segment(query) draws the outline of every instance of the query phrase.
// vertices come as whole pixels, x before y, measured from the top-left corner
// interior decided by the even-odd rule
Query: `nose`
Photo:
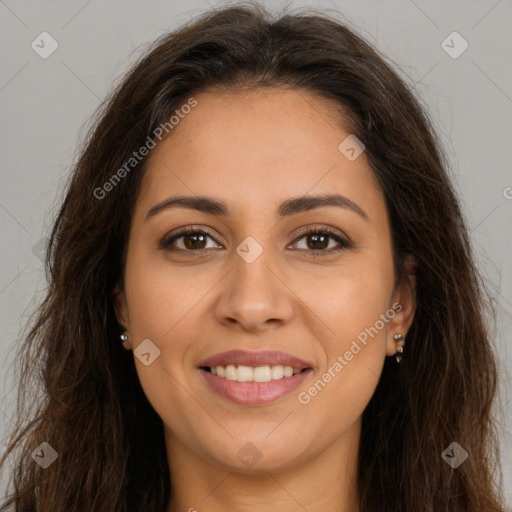
[[[229,326],[252,332],[262,331],[271,328],[275,328],[290,321],[294,314],[293,299],[293,294],[287,286],[275,263],[270,261],[265,251],[254,261],[249,263],[237,254],[233,255],[233,268],[222,282],[221,292],[215,306],[215,316],[219,322]]]

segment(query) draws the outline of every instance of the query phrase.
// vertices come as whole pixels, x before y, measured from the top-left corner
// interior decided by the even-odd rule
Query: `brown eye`
[[[307,243],[308,247],[313,250],[324,250],[328,248],[329,242],[330,237],[328,235],[320,234],[310,234],[305,237],[311,243]]]
[[[199,230],[186,230],[174,235],[165,237],[160,244],[161,247],[168,250],[178,250],[193,252],[211,248],[218,248],[219,246],[213,238],[207,232]],[[213,245],[208,246],[208,240],[215,242]]]
[[[304,250],[310,252],[314,255],[326,255],[330,253],[334,253],[344,249],[352,248],[352,244],[343,238],[338,234],[326,229],[321,230],[317,229],[311,229],[302,234],[296,241],[297,243],[305,239],[305,247],[299,247],[300,250]]]
[[[206,244],[206,236],[201,233],[195,233],[193,234],[189,234],[182,236],[184,245],[187,249],[201,249],[205,248]]]
[[[208,232],[196,229],[186,229],[166,237],[159,243],[162,248],[170,251],[195,252],[199,253],[208,249],[223,248]],[[315,229],[310,229],[296,239],[295,244],[305,241],[305,247],[299,247],[299,250],[311,253],[312,256],[318,256],[330,254],[346,249],[352,248],[352,244],[343,238],[338,234],[326,229],[321,230]],[[209,241],[214,243],[208,246]]]

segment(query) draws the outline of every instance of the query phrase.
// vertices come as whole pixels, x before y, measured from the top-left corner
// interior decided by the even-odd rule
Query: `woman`
[[[93,511],[263,510],[419,511],[503,511],[494,481],[496,435],[492,413],[497,377],[485,316],[487,301],[473,260],[468,235],[436,136],[416,99],[380,55],[347,27],[322,15],[287,15],[275,20],[259,6],[237,6],[214,11],[160,40],[133,68],[105,104],[75,168],[50,239],[47,264],[50,289],[22,349],[19,423],[2,462],[19,449],[13,479],[14,491],[1,510],[15,504],[15,511]],[[24,411],[31,377],[36,377],[36,411]]]

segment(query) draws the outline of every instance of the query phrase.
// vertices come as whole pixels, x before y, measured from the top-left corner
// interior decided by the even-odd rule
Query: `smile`
[[[278,380],[286,377],[290,377],[294,374],[299,373],[306,369],[295,369],[290,366],[281,366],[283,365],[271,366],[267,365],[263,366],[253,367],[241,365],[231,365],[224,366],[205,367],[213,374],[228,380],[242,382],[268,382],[272,380]]]
[[[199,362],[198,369],[203,376],[211,390],[234,403],[251,406],[264,404],[275,401],[289,394],[298,387],[313,370],[314,363],[284,352],[276,350],[268,350],[252,351],[236,349],[211,356]]]
[[[217,393],[235,403],[245,405],[260,405],[277,400],[289,394],[300,385],[313,369],[310,368],[294,369],[290,366],[263,366],[255,367],[228,365],[227,366],[201,367],[200,370],[210,387]]]

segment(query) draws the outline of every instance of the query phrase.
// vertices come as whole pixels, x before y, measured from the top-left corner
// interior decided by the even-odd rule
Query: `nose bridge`
[[[236,249],[233,255],[233,267],[229,277],[225,282],[223,290],[216,307],[216,312],[219,321],[224,322],[237,323],[250,330],[260,329],[271,321],[288,321],[294,312],[285,285],[276,276],[276,265],[270,247],[265,247],[255,239],[248,236]]]

